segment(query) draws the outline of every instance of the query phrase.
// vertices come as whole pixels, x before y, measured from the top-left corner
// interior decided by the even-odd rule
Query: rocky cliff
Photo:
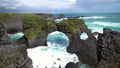
[[[31,59],[27,56],[27,52],[26,51],[28,42],[27,44],[27,40],[24,39],[24,37],[16,41],[10,39],[7,34],[7,31],[6,31],[3,23],[0,23],[1,28],[0,31],[1,31],[0,34],[1,34],[0,41],[0,68],[32,68],[32,63]]]
[[[120,68],[120,32],[114,31],[110,30],[112,29],[104,28],[103,30],[103,34],[99,34],[98,39],[97,46],[99,59],[99,63],[97,68]]]
[[[84,23],[84,22],[82,19],[72,18],[67,19],[62,21],[63,22],[57,23],[53,20],[55,19],[48,20],[41,18],[40,15],[34,14],[9,14],[1,13],[0,16],[0,22],[3,22],[1,23],[0,24],[0,68],[32,68],[32,62],[27,55],[26,49],[28,48],[32,48],[38,46],[47,46],[46,41],[47,35],[52,32],[57,31],[63,32],[64,33],[69,37],[70,43],[70,44],[67,49],[67,52],[71,53],[75,53],[78,56],[79,60],[85,64],[90,65],[90,67],[95,68],[120,68],[120,41],[120,33],[109,29],[104,29],[103,32],[104,30],[103,34],[99,34],[98,37],[98,41],[91,32]],[[11,40],[8,36],[8,34],[13,34],[18,32],[23,32],[24,34],[25,35],[21,38],[17,40]],[[87,33],[88,37],[86,40],[80,39],[80,35],[84,32]],[[72,66],[78,67],[79,66],[74,63],[71,62],[66,65],[66,68],[70,68]]]

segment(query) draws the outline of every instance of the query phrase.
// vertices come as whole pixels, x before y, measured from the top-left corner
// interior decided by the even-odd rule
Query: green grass
[[[6,68],[4,64],[0,62],[0,68]]]
[[[58,26],[65,26],[66,28],[67,33],[68,32],[73,32],[81,30],[79,29],[83,27],[84,27],[85,24],[84,24],[82,19],[78,19],[72,18],[71,19],[63,20],[60,24],[59,22]]]
[[[45,30],[47,25],[47,20],[44,20],[40,18],[37,16],[28,16],[24,18],[23,23],[24,33],[28,39],[34,39],[34,38],[37,34],[37,33],[41,32],[42,33],[46,31]],[[42,32],[40,31],[44,31]]]

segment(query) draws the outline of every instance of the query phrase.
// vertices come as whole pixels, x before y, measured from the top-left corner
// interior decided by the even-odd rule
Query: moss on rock
[[[72,18],[71,18],[69,19],[64,20],[60,23],[58,23],[58,26],[64,26],[65,27],[65,31],[69,33],[70,32],[71,33],[77,31],[79,31],[81,27],[82,29],[85,25],[83,20],[82,19]]]
[[[0,13],[0,22],[2,22],[6,23],[9,19],[14,18],[21,18],[25,15],[24,14],[12,13]]]
[[[0,68],[6,68],[4,64],[1,62],[0,63]]]
[[[39,17],[34,15],[35,16],[31,15],[32,16],[28,15],[30,16],[25,17],[23,21],[23,24],[24,32],[26,36],[29,40],[34,39],[37,34],[37,33],[42,32],[40,33],[45,34],[45,30],[47,25],[47,20],[44,20],[40,18]]]
[[[28,56],[27,55],[27,50],[26,52],[27,46],[23,45],[19,45],[11,46],[13,45],[10,45],[6,46],[4,47],[4,46],[1,48],[0,53],[0,68],[10,68],[5,66],[9,66],[9,64],[11,68],[12,67],[11,64],[14,66],[17,66],[18,64],[18,66],[25,62]],[[4,48],[5,48],[7,49],[5,50]]]

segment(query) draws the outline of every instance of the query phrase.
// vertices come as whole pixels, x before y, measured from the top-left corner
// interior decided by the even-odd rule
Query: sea
[[[36,68],[65,68],[65,65],[70,62],[74,62],[75,63],[79,62],[80,64],[80,68],[89,68],[89,66],[85,64],[78,60],[78,57],[74,54],[73,54],[66,52],[66,49],[69,45],[69,39],[64,33],[57,31],[50,33],[47,37],[47,42],[48,46],[47,47],[43,46],[39,46],[35,48],[31,48],[27,49],[28,55],[31,58],[33,62],[33,67]],[[93,31],[91,32],[98,32],[103,33],[103,28],[109,28],[115,31],[116,31],[120,32],[120,13],[100,13],[102,14],[98,13],[74,13],[68,14],[69,13],[65,14],[66,20],[69,17],[78,17],[80,19],[82,18],[87,26],[89,26],[87,27]],[[11,38],[15,38],[22,37],[20,36],[24,34],[21,34],[17,33],[18,35],[14,37],[14,36],[13,34]],[[83,35],[83,38],[87,38],[88,37],[84,37],[87,35]],[[54,14],[54,16],[56,16],[59,14]],[[57,22],[59,20],[59,19],[58,18]],[[63,19],[62,20],[60,19],[61,22]],[[59,21],[58,23],[60,23]],[[10,34],[9,36],[11,36]],[[82,37],[81,35],[80,37]]]

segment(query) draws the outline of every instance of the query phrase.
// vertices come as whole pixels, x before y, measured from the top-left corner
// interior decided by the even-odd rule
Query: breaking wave
[[[71,54],[67,52],[66,51],[67,46],[68,48],[69,43],[63,44],[66,40],[67,41],[69,41],[67,37],[65,37],[65,35],[60,32],[53,32],[49,34],[47,38],[47,42],[48,46],[40,46],[35,48],[27,49],[28,55],[31,59],[32,59],[34,68],[65,68],[66,64],[70,62],[79,62],[78,58],[75,54]],[[59,40],[56,41],[60,41],[62,42],[61,43],[57,42],[51,42],[51,40],[56,40],[56,38],[60,39],[61,38],[63,39]],[[65,40],[63,41],[60,40]]]
[[[81,18],[84,19],[102,19],[107,17],[104,16],[90,16],[86,17],[80,17],[81,20]]]
[[[120,27],[120,23],[108,22],[104,22],[96,21],[92,23],[92,24],[104,26],[116,27]]]
[[[76,62],[74,63],[78,62],[79,62],[79,61],[76,55],[74,54],[70,54],[66,52],[66,48],[64,47],[60,47],[62,46],[58,45],[48,42],[48,47],[42,46],[40,46],[36,48],[29,49],[27,50],[28,52],[29,57],[32,59],[33,63],[33,67],[36,68],[47,68],[45,67],[50,68],[60,68],[58,67],[62,68],[65,68],[66,64],[70,62]]]

